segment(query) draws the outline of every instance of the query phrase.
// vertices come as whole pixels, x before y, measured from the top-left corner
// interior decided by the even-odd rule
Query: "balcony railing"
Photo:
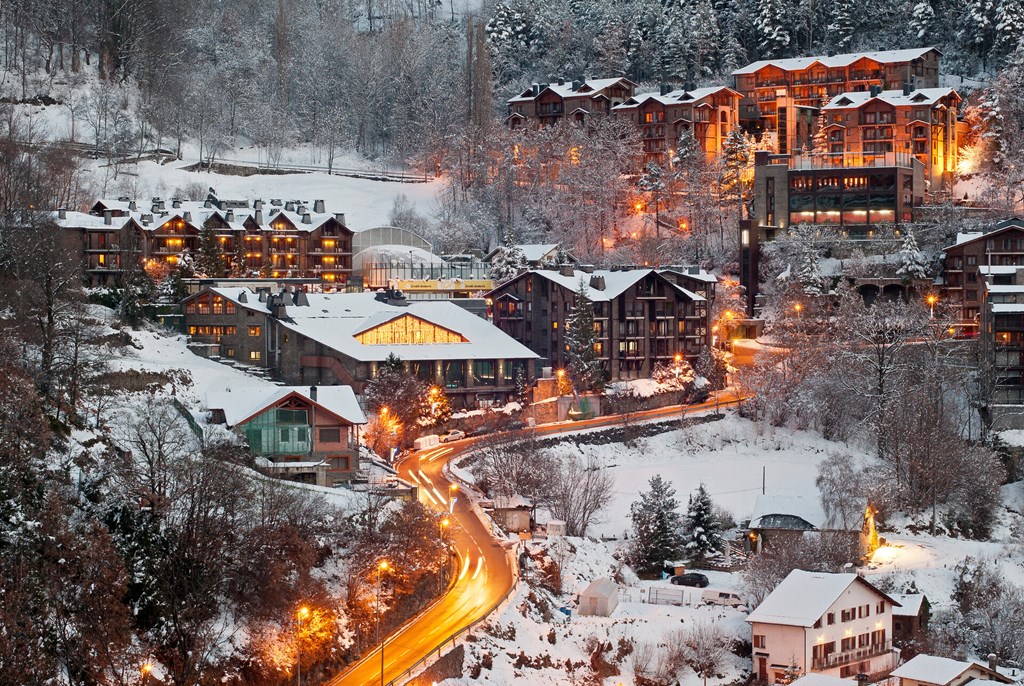
[[[829,669],[845,665],[854,662],[882,655],[892,651],[892,641],[888,641],[866,647],[848,651],[833,653],[821,658],[814,658],[812,661],[812,668],[816,670]]]
[[[895,167],[912,168],[912,155],[905,153],[887,152],[889,153],[832,153],[790,156],[788,160],[788,168],[803,170],[837,168],[870,167]]]

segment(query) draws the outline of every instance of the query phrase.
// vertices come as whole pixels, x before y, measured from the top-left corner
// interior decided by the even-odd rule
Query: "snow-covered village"
[[[967,686],[977,681],[1024,686],[1024,0],[555,0],[10,0],[0,13],[0,686]]]

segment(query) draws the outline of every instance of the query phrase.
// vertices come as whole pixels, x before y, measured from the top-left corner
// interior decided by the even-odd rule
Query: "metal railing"
[[[788,168],[800,170],[867,167],[894,167],[913,168],[913,156],[907,153],[887,152],[885,153],[829,153],[805,155],[794,155],[788,158]]]
[[[813,669],[828,669],[844,665],[853,662],[882,655],[892,650],[892,640],[882,643],[874,644],[864,648],[854,650],[831,654],[821,658],[813,658],[812,663]]]

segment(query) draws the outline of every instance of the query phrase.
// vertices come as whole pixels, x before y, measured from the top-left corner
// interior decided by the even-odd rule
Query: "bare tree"
[[[549,508],[555,517],[566,522],[567,534],[571,536],[583,536],[596,515],[607,505],[613,492],[614,481],[610,473],[601,465],[592,460],[585,461],[576,455],[562,458],[553,476],[551,502]]]
[[[686,649],[686,663],[699,676],[703,678],[704,686],[707,686],[707,679],[718,672],[733,641],[719,624],[700,622],[687,633],[684,642]]]

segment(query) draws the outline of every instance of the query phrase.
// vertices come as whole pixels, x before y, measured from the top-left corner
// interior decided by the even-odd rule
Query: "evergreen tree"
[[[856,0],[836,0],[832,5],[832,16],[827,28],[829,44],[837,52],[848,52],[852,49],[853,39],[857,31],[857,23],[856,19],[859,8]]]
[[[493,280],[499,285],[508,281],[516,276],[522,270],[528,267],[525,255],[516,243],[511,231],[507,231],[504,237],[503,244],[492,259],[490,273]]]
[[[626,35],[624,26],[617,16],[613,16],[609,20],[594,38],[592,47],[595,58],[594,67],[603,75],[611,76],[625,73],[628,61],[626,49]]]
[[[727,368],[723,353],[709,346],[704,346],[701,351],[694,367],[695,373],[708,381],[711,389],[719,390],[725,387]]]
[[[722,36],[718,17],[710,0],[696,0],[690,8],[688,27],[691,35],[691,39],[689,80],[693,83],[699,83],[713,74],[722,46]]]
[[[589,290],[582,278],[570,314],[565,324],[565,342],[567,349],[569,373],[580,389],[585,391],[600,386],[602,379],[602,367],[595,351],[594,318],[593,304],[589,296]]]
[[[754,29],[757,37],[758,47],[763,58],[776,58],[784,56],[788,50],[791,42],[789,10],[784,0],[757,0],[757,8],[754,20]]]
[[[930,38],[935,20],[935,13],[930,0],[919,0],[913,7],[910,23],[910,29],[918,44],[924,45]]]
[[[827,294],[829,289],[825,278],[820,271],[818,251],[811,243],[807,243],[804,247],[801,266],[797,277],[805,293],[814,296]]]
[[[812,140],[812,153],[816,155],[824,155],[829,152],[828,135],[826,128],[827,122],[825,115],[819,112],[816,124],[816,128]]]
[[[960,26],[958,37],[970,50],[974,54],[982,59],[984,66],[996,39],[997,11],[997,0],[969,0],[964,6],[964,14]]]
[[[723,143],[722,158],[721,193],[723,201],[736,203],[740,209],[741,217],[743,209],[748,200],[749,192],[744,181],[744,177],[752,163],[752,148],[751,139],[738,127],[730,132]]]
[[[1002,0],[999,6],[996,17],[995,52],[1003,56],[1012,54],[1018,46],[1024,43],[1024,0]]]
[[[898,262],[899,266],[895,272],[905,281],[928,278],[927,261],[922,253],[912,232],[908,230],[904,235],[903,242]]]
[[[377,414],[386,408],[386,413],[395,418],[400,425],[400,431],[412,426],[422,418],[430,415],[429,390],[427,385],[406,371],[405,366],[401,359],[392,353],[379,364],[376,377],[368,383],[363,394],[366,406],[372,413]]]
[[[639,493],[639,501],[632,503],[630,516],[632,523],[633,539],[630,552],[630,562],[636,571],[642,573],[652,573],[659,572],[666,561],[674,561],[682,555],[684,550],[684,542],[682,532],[682,521],[675,489],[659,475],[654,475],[649,481],[649,491]]]
[[[698,561],[715,552],[723,549],[725,542],[719,530],[719,525],[711,499],[702,483],[695,494],[690,496],[684,525],[685,547],[688,558],[692,561]]]
[[[213,278],[218,278],[224,276],[224,252],[216,230],[209,226],[204,226],[199,232],[199,249],[195,261],[195,269],[197,274]]]

